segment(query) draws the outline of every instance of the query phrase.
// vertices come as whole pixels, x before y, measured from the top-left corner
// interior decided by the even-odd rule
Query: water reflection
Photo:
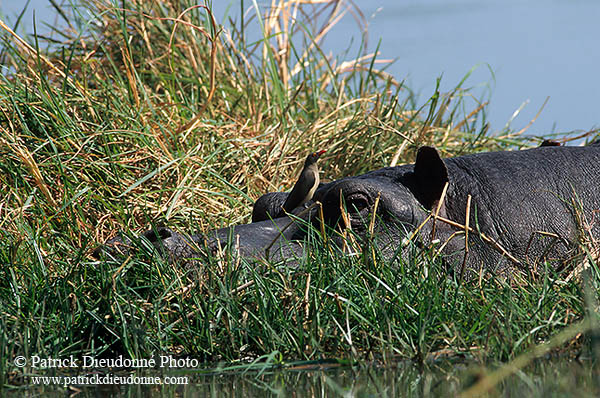
[[[478,380],[482,373],[481,367],[473,362],[440,361],[421,368],[408,361],[384,368],[372,366],[336,367],[307,370],[286,369],[282,370],[216,373],[181,371],[169,375],[178,377],[187,376],[190,384],[175,386],[170,385],[154,386],[131,385],[127,386],[71,387],[41,387],[25,386],[8,394],[8,396],[43,396],[102,397],[253,397],[257,396],[290,397],[308,396],[317,398],[337,396],[344,397],[412,397],[421,396],[442,397],[455,396]],[[555,360],[541,360],[505,380],[489,393],[493,396],[524,396],[533,397],[570,396],[595,397],[600,396],[600,372],[589,362],[579,362],[559,359]]]

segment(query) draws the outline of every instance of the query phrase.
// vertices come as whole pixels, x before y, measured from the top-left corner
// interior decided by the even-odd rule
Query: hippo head
[[[159,248],[171,260],[204,263],[211,253],[232,253],[236,258],[265,259],[298,263],[298,259],[325,245],[329,253],[356,253],[359,249],[376,247],[385,259],[394,259],[396,255],[407,261],[411,252],[421,256],[421,250],[410,251],[440,242],[434,253],[440,253],[444,264],[461,273],[486,269],[495,273],[516,270],[538,270],[538,265],[550,261],[555,268],[579,258],[581,236],[600,237],[600,224],[596,223],[600,203],[597,180],[589,177],[600,173],[600,144],[592,144],[586,147],[568,147],[546,146],[519,151],[491,152],[468,155],[442,160],[435,149],[428,147],[419,148],[415,164],[381,169],[358,176],[345,178],[319,185],[310,201],[286,213],[281,210],[288,196],[285,192],[266,193],[254,205],[251,223],[213,230],[201,235],[191,236],[163,228],[156,228],[139,236],[113,238],[107,244],[109,253],[149,248],[153,256]]]
[[[446,166],[434,148],[424,147],[419,150],[415,165],[384,168],[358,176],[346,178],[320,185],[310,202],[282,216],[281,208],[289,193],[281,192],[267,193],[258,199],[254,206],[251,223],[231,226],[211,231],[204,235],[188,236],[162,227],[143,233],[143,240],[162,250],[173,260],[195,258],[199,260],[206,255],[228,251],[237,256],[295,263],[306,254],[307,242],[327,242],[345,253],[354,253],[367,240],[375,243],[388,258],[398,253],[401,243],[420,227],[419,235],[431,228],[423,225],[430,211],[438,202],[448,178]],[[106,243],[110,247],[131,247],[133,239],[118,237]]]
[[[282,217],[277,217],[288,193],[276,192],[265,194],[255,203],[252,216],[252,223],[227,227],[209,232],[204,238],[209,250],[214,252],[226,246],[243,256],[295,261],[305,254],[307,240],[310,234],[326,235],[326,240],[347,253],[351,253],[368,238],[376,243],[386,258],[397,254],[402,242],[421,226],[424,233],[431,227],[422,225],[427,218],[430,210],[436,207],[448,178],[446,166],[434,148],[424,147],[419,150],[415,165],[385,168],[358,176],[345,178],[321,185],[316,191],[311,202]]]

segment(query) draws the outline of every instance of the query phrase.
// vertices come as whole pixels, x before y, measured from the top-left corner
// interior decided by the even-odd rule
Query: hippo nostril
[[[171,237],[171,232],[168,228],[162,227],[160,227],[155,230],[151,230],[144,232],[143,236],[151,242],[151,243],[155,243],[156,242],[160,239],[160,240],[164,240],[170,237]]]

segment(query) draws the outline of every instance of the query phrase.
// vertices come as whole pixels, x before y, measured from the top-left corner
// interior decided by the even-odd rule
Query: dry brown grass
[[[12,44],[3,61],[13,70],[2,85],[20,94],[1,99],[3,154],[26,184],[4,177],[2,188],[7,214],[12,214],[36,186],[44,195],[43,208],[73,207],[73,193],[89,189],[94,206],[86,206],[64,218],[101,242],[122,228],[143,229],[151,219],[185,226],[194,220],[198,230],[216,225],[247,221],[253,201],[265,192],[289,189],[307,152],[320,148],[328,150],[321,162],[323,180],[331,180],[380,167],[413,161],[415,147],[434,144],[446,155],[486,149],[498,149],[514,143],[512,134],[491,138],[485,135],[488,127],[479,122],[486,103],[474,102],[474,109],[466,110],[464,101],[468,93],[459,86],[447,94],[440,93],[417,111],[409,106],[411,96],[393,77],[375,68],[387,62],[367,52],[355,60],[339,60],[322,52],[320,46],[327,34],[345,14],[355,15],[361,30],[365,23],[359,9],[349,1],[276,1],[259,16],[249,9],[245,25],[218,25],[206,6],[182,6],[176,1],[155,2],[125,1],[120,9],[103,0],[89,0],[86,6],[94,17],[88,32],[66,31],[65,52],[56,47],[43,54],[3,25]],[[263,28],[261,36],[269,39],[246,45],[249,28]],[[5,218],[4,223],[17,233],[17,226]],[[302,39],[309,45],[294,48]]]

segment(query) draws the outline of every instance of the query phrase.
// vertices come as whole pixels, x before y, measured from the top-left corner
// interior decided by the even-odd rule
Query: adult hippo
[[[294,210],[292,215],[277,217],[288,194],[281,191],[264,195],[255,203],[252,223],[213,230],[205,235],[188,237],[166,228],[149,231],[143,235],[157,247],[163,248],[174,258],[202,257],[208,251],[216,252],[229,244],[229,249],[244,257],[268,257],[276,260],[296,259],[305,253],[308,225],[313,223],[315,231],[325,231],[328,243],[334,242],[340,253],[367,242],[375,242],[384,256],[390,258],[395,255],[408,256],[406,242],[411,240],[421,247],[433,246],[454,269],[478,270],[482,267],[498,274],[517,267],[529,269],[547,260],[556,267],[576,257],[582,244],[600,239],[600,142],[583,147],[546,146],[520,151],[492,152],[442,159],[434,148],[424,146],[418,150],[415,164],[386,168],[320,185],[309,204]],[[353,244],[344,244],[343,231],[349,227],[352,231]],[[117,238],[108,242],[109,246],[124,242]]]

